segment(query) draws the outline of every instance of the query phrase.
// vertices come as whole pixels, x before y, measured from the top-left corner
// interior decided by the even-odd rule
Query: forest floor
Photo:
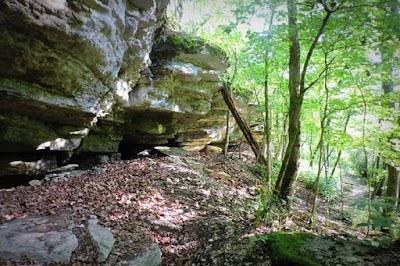
[[[254,158],[249,150],[244,150],[240,160],[236,151],[231,152],[227,158],[221,155],[202,153],[186,153],[179,156],[156,156],[101,165],[77,177],[58,183],[45,182],[39,186],[20,186],[10,189],[0,190],[0,224],[19,218],[36,215],[68,214],[78,225],[86,222],[89,215],[97,215],[100,224],[111,229],[117,241],[112,252],[106,262],[100,265],[126,265],[131,257],[140,253],[154,241],[160,246],[162,253],[162,265],[270,265],[268,246],[258,242],[251,241],[250,237],[277,231],[303,231],[351,241],[355,240],[363,241],[366,237],[364,228],[355,228],[349,219],[344,218],[339,207],[320,199],[317,226],[311,226],[309,222],[312,194],[299,183],[294,208],[290,215],[272,209],[266,223],[255,224],[256,213],[253,207],[256,202],[256,191],[262,183],[254,168]],[[399,247],[388,249],[376,248],[369,251],[368,265],[399,265],[400,261]],[[71,265],[95,265],[95,255],[92,247],[84,245],[83,237],[77,251],[73,255]],[[361,190],[359,197],[363,197],[363,190],[366,186],[349,176],[343,184],[348,199],[356,200],[354,192]],[[34,263],[36,261],[0,261],[0,265],[16,265]]]

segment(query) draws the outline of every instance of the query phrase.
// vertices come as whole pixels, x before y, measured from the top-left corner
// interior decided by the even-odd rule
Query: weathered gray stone
[[[0,170],[0,173],[7,175],[39,175],[47,173],[48,171],[57,167],[57,161],[55,156],[44,156],[43,158],[36,161],[10,161],[5,167]]]
[[[39,180],[33,179],[35,180],[32,180],[28,182],[30,186],[39,186],[43,183]]]
[[[48,172],[51,173],[59,173],[66,172],[74,170],[80,166],[77,164],[69,164],[67,165],[53,169]]]
[[[90,219],[87,228],[90,236],[93,242],[97,249],[97,262],[104,262],[108,257],[114,245],[115,241],[114,237],[110,230],[110,229],[101,226],[97,224],[97,219]]]
[[[23,145],[33,154],[36,150],[59,151],[72,151],[77,149],[89,131],[100,119],[110,113],[116,103],[128,100],[127,95],[140,76],[140,71],[148,66],[148,57],[153,45],[155,31],[159,28],[163,21],[162,17],[168,1],[164,0],[150,1],[107,1],[68,1],[60,0],[54,1],[42,0],[22,2],[17,0],[0,1],[0,45],[5,52],[0,54],[0,122],[2,126],[0,133],[0,142],[8,144],[8,150],[12,151]],[[118,141],[111,148],[108,152],[117,152]],[[73,134],[87,129],[86,134]]]
[[[71,230],[72,222],[68,220],[63,216],[46,217],[26,218],[5,223],[0,225],[0,258],[7,259],[18,259],[25,256],[28,258],[34,259],[40,262],[50,262],[69,263],[72,252],[78,247],[78,240]]]
[[[164,66],[171,76],[176,78],[185,82],[196,83],[200,81],[201,77],[199,76],[199,72],[200,68],[193,65],[194,64],[175,61],[168,61]]]
[[[0,152],[19,155],[12,159],[0,158],[0,175],[29,174],[44,174],[49,170],[68,163],[71,158],[85,158],[85,154],[93,158],[119,153],[136,153],[135,145],[164,145],[170,143],[185,146],[187,150],[198,150],[208,144],[222,139],[226,108],[218,91],[220,87],[219,75],[228,67],[226,57],[217,49],[209,45],[203,40],[181,34],[171,34],[165,37],[156,35],[162,23],[168,0],[92,1],[50,1],[46,0],[28,1],[11,0],[0,2],[0,45],[5,52],[0,54]],[[52,153],[57,165],[46,166],[39,158]],[[199,139],[190,133],[203,131],[207,133]],[[188,135],[184,142],[179,136]],[[22,163],[10,165],[13,160]]]
[[[147,250],[133,260],[129,261],[128,264],[130,266],[157,266],[161,264],[161,258],[162,254],[160,249],[158,245],[156,244],[152,244]]]

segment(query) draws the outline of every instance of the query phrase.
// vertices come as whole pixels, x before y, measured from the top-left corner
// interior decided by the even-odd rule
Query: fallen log
[[[240,113],[236,107],[234,102],[230,94],[225,86],[221,86],[221,92],[225,102],[235,119],[239,127],[242,132],[255,155],[257,159],[258,162],[263,165],[267,165],[266,159],[265,158],[261,152],[261,150],[252,133],[249,127]]]

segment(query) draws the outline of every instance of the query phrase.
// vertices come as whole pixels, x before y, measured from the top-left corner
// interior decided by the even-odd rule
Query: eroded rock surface
[[[68,1],[64,0],[50,1],[44,0],[30,1],[0,1],[0,46],[3,51],[0,56],[0,176],[29,175],[43,175],[55,168],[90,157],[97,163],[104,162],[104,155],[108,158],[120,157],[120,154],[136,154],[143,146],[170,145],[186,146],[188,150],[200,150],[212,142],[223,140],[226,110],[219,92],[219,76],[227,67],[226,59],[220,51],[193,37],[162,30],[167,0],[141,1]]]
[[[72,231],[73,223],[64,216],[59,216],[55,217],[45,217],[27,218],[5,223],[0,225],[0,259],[17,259],[25,257],[31,258],[41,262],[50,262],[69,263],[72,253],[78,246],[78,240]]]
[[[13,261],[24,260],[42,263],[70,263],[74,251],[79,253],[83,250],[78,250],[78,246],[93,246],[97,262],[105,262],[114,247],[115,239],[110,229],[100,225],[96,216],[91,215],[86,225],[77,225],[69,215],[64,214],[62,215],[57,215],[37,217],[28,217],[4,223],[0,225],[0,261],[8,260]],[[161,252],[158,247],[158,254],[155,247],[152,248],[135,259],[138,261],[156,261],[160,262]],[[75,234],[74,229],[80,232],[79,241]],[[82,234],[87,235],[88,242],[83,241]],[[154,263],[149,265],[159,265]],[[158,260],[154,258],[158,256]]]

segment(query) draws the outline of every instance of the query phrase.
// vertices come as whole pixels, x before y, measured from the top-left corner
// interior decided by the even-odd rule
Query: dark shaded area
[[[0,180],[0,189],[7,189],[22,185],[25,186],[29,185],[28,182],[35,179],[40,180],[44,178],[44,175],[36,175],[32,176],[24,175],[14,175],[16,176],[11,176],[1,177]]]

